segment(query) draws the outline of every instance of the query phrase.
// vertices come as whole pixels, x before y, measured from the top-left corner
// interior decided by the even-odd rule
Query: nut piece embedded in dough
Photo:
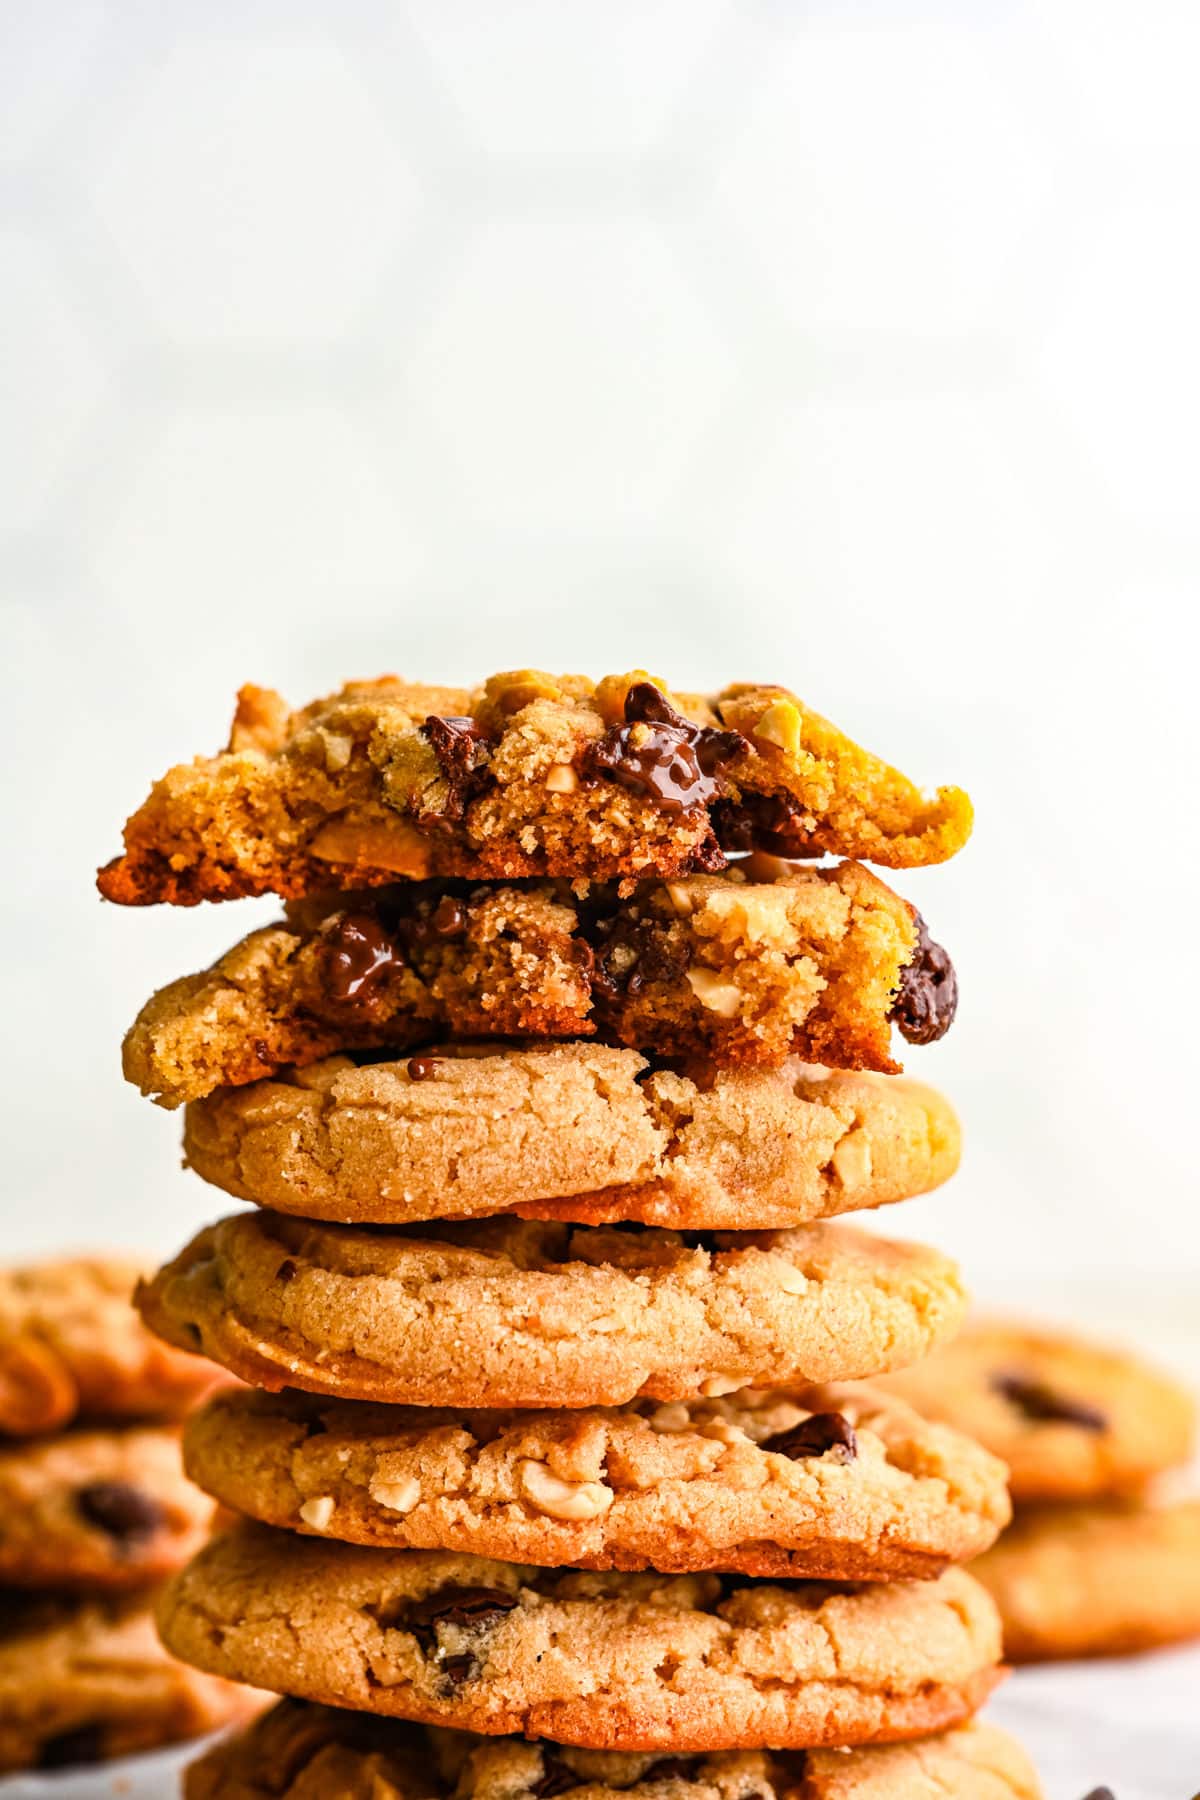
[[[833,1166],[838,1178],[845,1188],[861,1187],[869,1181],[872,1171],[871,1144],[869,1134],[860,1128],[856,1128],[845,1135],[835,1147],[832,1158]]]
[[[324,1531],[328,1528],[334,1509],[334,1499],[330,1496],[321,1496],[307,1500],[299,1507],[299,1517],[306,1524],[318,1531]]]
[[[568,794],[575,792],[579,785],[578,777],[574,769],[569,764],[557,763],[552,765],[547,772],[544,785],[549,792]]]
[[[375,1479],[370,1486],[371,1498],[384,1509],[399,1514],[407,1514],[415,1508],[421,1496],[420,1482],[414,1477],[397,1480]]]
[[[742,992],[736,983],[725,980],[715,971],[699,966],[686,970],[686,978],[696,997],[705,1008],[725,1018],[734,1018],[744,1002]]]
[[[526,1498],[540,1511],[556,1519],[572,1522],[587,1522],[607,1512],[613,1501],[613,1491],[600,1482],[566,1482],[553,1475],[543,1462],[526,1458],[519,1465],[521,1487]]]
[[[770,704],[760,717],[752,732],[755,740],[772,744],[792,756],[798,755],[801,747],[802,721],[798,708],[791,701],[781,700]]]
[[[562,696],[562,688],[544,671],[524,669],[499,673],[489,678],[485,685],[485,697],[501,714],[512,715],[538,699],[557,700]]]

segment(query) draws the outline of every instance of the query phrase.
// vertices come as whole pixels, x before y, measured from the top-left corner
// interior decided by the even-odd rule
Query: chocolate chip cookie
[[[183,1475],[177,1427],[131,1427],[120,1429],[83,1429],[16,1444],[0,1444],[0,1583],[16,1587],[132,1589],[161,1578],[182,1565],[207,1537],[214,1513],[212,1502]]]
[[[635,1221],[686,1230],[782,1228],[910,1197],[939,1185],[958,1168],[960,1129],[949,1103],[933,1090],[904,1078],[828,1072],[792,1061],[778,1069],[734,1070],[693,1076],[651,1067],[634,1050],[584,1043],[470,1052],[459,1044],[401,1062],[358,1065],[339,1057],[242,1089],[225,1089],[187,1108],[184,1148],[191,1167],[206,1180],[237,1197],[300,1216],[372,1224],[394,1224],[513,1211],[590,1223]]]
[[[142,1271],[136,1264],[115,1258],[58,1259],[0,1269],[0,1435],[26,1435],[57,1430],[77,1419],[180,1418],[214,1383],[214,1370],[201,1360],[169,1348],[147,1331],[129,1303],[134,1285]]]
[[[426,1406],[517,1407],[616,1405],[641,1395],[661,1400],[720,1395],[744,1386],[852,1379],[916,1359],[957,1327],[966,1301],[954,1265],[934,1251],[830,1226],[692,1238],[642,1227],[593,1228],[502,1218],[386,1231],[315,1224],[267,1212],[238,1214],[207,1228],[137,1294],[146,1322],[170,1343],[197,1349],[256,1386]]]
[[[722,1399],[548,1412],[455,1412],[328,1401],[291,1391],[276,1395],[244,1390],[217,1397],[187,1424],[186,1465],[194,1480],[234,1511],[276,1526],[382,1548],[442,1549],[536,1565],[678,1572],[719,1570],[774,1577],[863,1581],[928,1577],[987,1548],[1010,1517],[1003,1465],[960,1433],[923,1421],[899,1400],[872,1399],[867,1390],[829,1387],[790,1392],[745,1390]]]
[[[169,770],[125,826],[125,852],[99,872],[100,892],[121,904],[190,903],[272,892],[288,897],[437,876],[503,880],[515,877],[611,878],[721,871],[731,852],[759,849],[786,856],[841,855],[897,867],[941,862],[958,850],[971,832],[971,803],[959,789],[943,788],[930,800],[906,776],[863,749],[781,687],[735,684],[710,699],[677,695],[639,670],[599,681],[521,670],[495,676],[477,691],[415,685],[393,677],[352,684],[296,713],[269,689],[243,688],[226,751]]]
[[[726,876],[684,877],[672,882],[478,885],[421,883],[294,908],[289,921],[255,931],[203,974],[186,976],[154,995],[124,1039],[126,1078],[170,1106],[337,1053],[381,1047],[400,1052],[438,1035],[606,1039],[672,1057],[729,1065],[773,1064],[792,1053],[827,1066],[895,1072],[891,1022],[912,1042],[928,1043],[943,1035],[955,1016],[957,989],[952,964],[910,907],[860,864],[821,869],[747,858],[762,879],[748,880],[741,866]]]
[[[1003,1620],[1005,1655],[1018,1662],[1130,1653],[1200,1636],[1200,1500],[1169,1503],[1135,1498],[1102,1502],[1031,1506],[1021,1509],[1013,1525],[973,1569],[995,1598]]]
[[[1017,1743],[995,1728],[973,1723],[914,1743],[846,1751],[734,1751],[678,1755],[587,1750],[510,1738],[486,1738],[285,1699],[242,1732],[224,1740],[188,1769],[184,1800],[368,1800],[535,1800],[584,1791],[589,1800],[752,1800],[994,1800],[1041,1800],[1033,1768]]]
[[[29,1768],[49,1769],[102,1761],[200,1735],[230,1722],[245,1719],[264,1704],[262,1695],[175,1662],[158,1642],[151,1594],[72,1600],[0,1590],[0,1773]]]
[[[965,1571],[951,1568],[934,1581],[853,1586],[755,1583],[713,1575],[622,1574],[549,1570],[446,1553],[368,1549],[245,1525],[216,1539],[168,1586],[158,1615],[167,1648],[202,1669],[309,1700],[492,1734],[516,1731],[588,1747],[667,1752],[879,1742],[918,1736],[960,1722],[974,1712],[998,1680],[999,1625],[991,1599]]]
[[[1151,1477],[1189,1459],[1194,1439],[1196,1406],[1179,1384],[1125,1351],[1067,1333],[998,1320],[971,1322],[954,1341],[923,1363],[889,1379],[887,1385],[921,1411],[970,1433],[1008,1464],[1014,1499],[1085,1499],[1138,1488]]]

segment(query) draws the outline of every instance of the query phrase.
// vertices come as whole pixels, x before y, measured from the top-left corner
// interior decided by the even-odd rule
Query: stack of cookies
[[[1124,1654],[1200,1637],[1200,1498],[1171,1496],[1172,1474],[1188,1462],[1195,1447],[1195,1404],[1180,1384],[1124,1349],[1045,1327],[1035,1328],[999,1319],[971,1323],[951,1345],[886,1383],[928,1416],[967,1430],[1006,1462],[1017,1516],[998,1544],[981,1557],[974,1571],[992,1593],[1002,1616],[1006,1655],[1018,1662]]]
[[[173,1661],[158,1643],[153,1616],[158,1582],[184,1565],[208,1536],[215,1506],[182,1474],[178,1420],[215,1383],[212,1365],[169,1348],[147,1331],[128,1303],[138,1270],[119,1259],[80,1259],[0,1270],[0,1772],[95,1762],[192,1736],[245,1715],[262,1697]]]
[[[102,893],[126,905],[280,894],[286,917],[154,997],[127,1036],[126,1073],[165,1105],[186,1103],[185,1154],[202,1178],[252,1206],[209,1227],[139,1292],[144,1318],[168,1343],[201,1352],[252,1385],[217,1397],[188,1426],[190,1473],[243,1519],[173,1581],[159,1615],[166,1644],[197,1667],[269,1688],[296,1701],[194,1773],[194,1794],[381,1792],[510,1797],[639,1789],[656,1800],[699,1780],[723,1795],[1035,1794],[1020,1750],[971,1719],[999,1677],[1000,1625],[987,1592],[957,1565],[986,1549],[1009,1517],[1003,1465],[964,1434],[851,1383],[911,1364],[958,1329],[965,1301],[954,1267],[938,1253],[827,1221],[934,1188],[957,1166],[958,1125],[943,1098],[897,1073],[892,1028],[919,1045],[942,1035],[955,1012],[954,970],[918,915],[862,862],[902,867],[944,860],[969,834],[970,803],[953,788],[929,797],[780,688],[733,687],[709,700],[677,696],[642,671],[598,682],[521,670],[472,693],[385,680],[351,686],[296,713],[267,691],[243,690],[227,751],[169,771],[126,827],[124,853],[100,873]]]

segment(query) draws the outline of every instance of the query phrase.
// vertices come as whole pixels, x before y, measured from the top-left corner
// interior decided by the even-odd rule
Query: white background
[[[780,679],[925,781],[966,784],[979,806],[976,839],[953,866],[898,880],[957,957],[964,1002],[950,1039],[909,1059],[962,1105],[969,1155],[953,1186],[886,1219],[962,1253],[974,1284],[1188,1343],[1200,1257],[1194,1153],[1199,331],[1200,10],[1186,0],[740,4],[714,0],[5,0],[0,7],[1,592],[4,616],[6,1250],[118,1239],[165,1250],[224,1204],[178,1167],[177,1124],[121,1084],[117,1042],[150,989],[221,951],[272,906],[119,912],[94,898],[93,867],[117,849],[122,819],[168,762],[219,747],[240,681],[272,683],[300,702],[356,674],[468,679],[497,667],[652,668],[680,686]]]

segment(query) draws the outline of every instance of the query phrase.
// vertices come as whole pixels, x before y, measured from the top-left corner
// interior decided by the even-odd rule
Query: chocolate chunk
[[[721,775],[726,766],[739,758],[749,745],[739,732],[695,725],[675,710],[653,683],[639,682],[630,687],[624,702],[625,724],[612,728],[582,753],[579,768],[586,781],[608,780],[653,801],[667,813],[681,814],[715,801],[722,792]]]
[[[397,1621],[413,1634],[428,1652],[436,1645],[436,1627],[441,1624],[484,1629],[519,1604],[518,1597],[506,1590],[492,1587],[449,1585],[433,1592],[406,1610]]]
[[[429,1055],[419,1055],[409,1059],[407,1065],[407,1072],[411,1081],[418,1082],[432,1078],[443,1059]]]
[[[428,822],[461,820],[469,802],[479,791],[493,748],[484,731],[469,717],[441,717],[431,714],[420,729],[433,749],[447,786],[447,792],[439,810],[422,815]]]
[[[1117,1800],[1112,1790],[1105,1786],[1094,1788],[1085,1796],[1083,1800]]]
[[[841,1452],[840,1460],[851,1461],[857,1456],[857,1442],[855,1430],[847,1418],[839,1412],[825,1412],[812,1415],[791,1428],[760,1442],[759,1449],[797,1460],[819,1457],[835,1449]]]
[[[476,1658],[468,1653],[443,1658],[439,1664],[439,1669],[450,1688],[458,1688],[477,1674],[479,1665]]]
[[[368,1003],[374,998],[385,976],[391,971],[405,966],[405,959],[398,945],[375,916],[369,913],[347,913],[329,921],[322,930],[324,941],[324,986],[329,999],[337,1004]]]
[[[915,913],[918,941],[913,959],[902,972],[899,989],[889,1015],[909,1043],[923,1045],[935,1042],[943,1036],[953,1023],[958,1003],[957,979],[952,962],[945,949],[931,939],[922,915]]]
[[[626,996],[636,997],[648,983],[679,979],[688,965],[689,955],[685,944],[674,945],[663,928],[625,911],[585,919],[582,925],[591,949],[590,983],[602,1017],[605,1002],[614,1003]]]
[[[528,1790],[534,1800],[553,1800],[560,1795],[585,1784],[585,1779],[574,1772],[553,1751],[542,1749],[542,1775]]]
[[[160,1502],[143,1490],[122,1481],[100,1480],[79,1489],[74,1497],[77,1509],[88,1522],[102,1530],[123,1550],[132,1550],[151,1537],[166,1523],[166,1514]]]
[[[772,794],[744,793],[738,801],[723,799],[713,807],[713,822],[716,838],[722,850],[737,852],[760,850],[785,858],[817,857],[820,853],[811,843],[812,822],[798,801],[787,792]]]
[[[644,1782],[654,1780],[677,1779],[688,1781],[696,1781],[702,1773],[696,1757],[675,1756],[660,1758],[644,1770],[638,1780]]]
[[[56,1769],[101,1762],[105,1755],[106,1745],[103,1730],[99,1724],[87,1724],[46,1739],[41,1746],[36,1765],[42,1769]]]
[[[1058,1394],[1046,1384],[1018,1373],[1002,1372],[991,1376],[991,1386],[1031,1421],[1072,1424],[1086,1430],[1100,1432],[1108,1428],[1108,1419],[1104,1412],[1088,1403]]]

